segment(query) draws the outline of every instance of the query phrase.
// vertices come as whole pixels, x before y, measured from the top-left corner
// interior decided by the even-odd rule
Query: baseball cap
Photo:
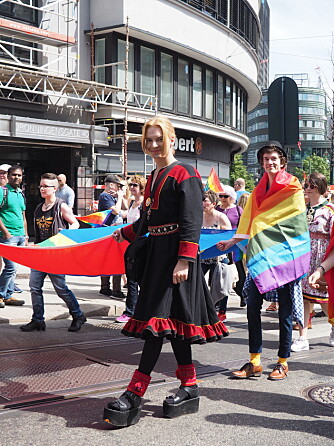
[[[281,144],[277,141],[273,140],[269,141],[268,141],[258,150],[257,155],[258,162],[260,162],[260,155],[264,150],[270,146],[275,146],[275,147],[279,153],[280,151],[282,156],[283,155],[287,160],[287,155]]]
[[[1,165],[0,166],[0,171],[3,171],[8,172],[8,171],[11,166],[12,165],[7,164],[3,164]]]
[[[113,183],[121,185],[121,180],[117,175],[113,174],[108,174],[110,175],[107,175],[105,179],[105,183],[110,182],[108,183]]]

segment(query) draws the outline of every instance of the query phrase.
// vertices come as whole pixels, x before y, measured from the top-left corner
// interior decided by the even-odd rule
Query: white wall
[[[258,62],[254,51],[243,40],[238,38],[232,31],[182,3],[165,0],[92,0],[91,4],[91,18],[96,28],[104,28],[125,23],[127,15],[129,17],[130,33],[134,37],[138,37],[195,58],[216,67],[239,81],[249,92],[252,83],[256,84],[258,69]],[[258,0],[250,1],[254,6],[258,4]],[[246,82],[242,77],[247,77],[251,82]]]

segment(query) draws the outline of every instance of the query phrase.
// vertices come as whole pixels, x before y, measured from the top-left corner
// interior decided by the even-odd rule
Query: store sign
[[[22,136],[26,134],[37,136],[50,137],[54,137],[57,139],[61,139],[66,138],[66,140],[72,139],[75,140],[80,140],[80,141],[88,139],[89,141],[89,130],[77,128],[64,127],[60,126],[55,126],[43,124],[25,123],[17,123],[16,132]]]
[[[183,152],[192,152],[197,154],[198,155],[202,153],[203,147],[202,141],[200,137],[197,137],[195,140],[192,136],[191,138],[176,138],[175,141],[174,145],[174,149]]]
[[[14,116],[5,116],[3,123],[5,124],[9,131],[10,136],[19,138],[30,139],[35,139],[49,141],[53,141],[82,144],[93,144],[103,146],[108,146],[107,131],[107,127],[97,126],[92,126],[80,124],[60,122],[61,121],[41,120],[30,118],[25,118]],[[0,136],[4,133],[0,125]],[[2,115],[0,115],[0,122],[2,122]]]

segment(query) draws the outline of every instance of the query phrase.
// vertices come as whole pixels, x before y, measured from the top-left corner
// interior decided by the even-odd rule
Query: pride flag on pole
[[[211,190],[217,193],[219,193],[224,192],[220,182],[218,176],[213,167],[212,167],[211,171],[208,177],[207,182],[204,188],[205,191]]]

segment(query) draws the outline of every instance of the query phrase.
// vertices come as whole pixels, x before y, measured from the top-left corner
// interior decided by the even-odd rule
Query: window
[[[194,64],[193,67],[193,79],[192,100],[192,111],[193,115],[200,116],[202,116],[202,70],[201,66]]]
[[[231,125],[231,83],[227,78],[226,82],[225,93],[225,122],[227,125]]]
[[[155,96],[155,50],[142,46],[140,49],[140,67],[141,71],[140,76],[140,92],[145,94]],[[143,104],[147,101],[147,97],[143,96],[141,100]]]
[[[161,52],[161,64],[160,85],[161,95],[160,99],[160,103],[161,107],[169,110],[173,110],[173,56]]]
[[[97,39],[95,42],[95,65],[104,65],[105,63],[105,39]],[[95,69],[95,81],[101,83],[105,83],[105,67],[99,67]]]
[[[237,88],[235,84],[233,84],[232,89],[233,87],[233,91],[232,108],[232,127],[236,128],[237,124],[238,105],[237,104]]]
[[[224,112],[223,108],[224,100],[224,79],[222,75],[218,74],[217,91],[217,118],[218,122],[224,122]]]
[[[128,66],[128,87],[129,91],[135,91],[134,84],[134,47],[133,43],[129,43]],[[120,87],[125,87],[125,65],[120,63],[117,67],[117,85]],[[118,42],[118,62],[125,61],[126,57],[126,41],[119,39]]]
[[[189,66],[188,61],[182,59],[178,59],[178,93],[177,91],[178,104],[177,108],[178,112],[189,114]]]
[[[205,99],[205,117],[208,119],[213,120],[214,118],[214,101],[213,76],[213,72],[210,70],[206,70],[206,74]]]

